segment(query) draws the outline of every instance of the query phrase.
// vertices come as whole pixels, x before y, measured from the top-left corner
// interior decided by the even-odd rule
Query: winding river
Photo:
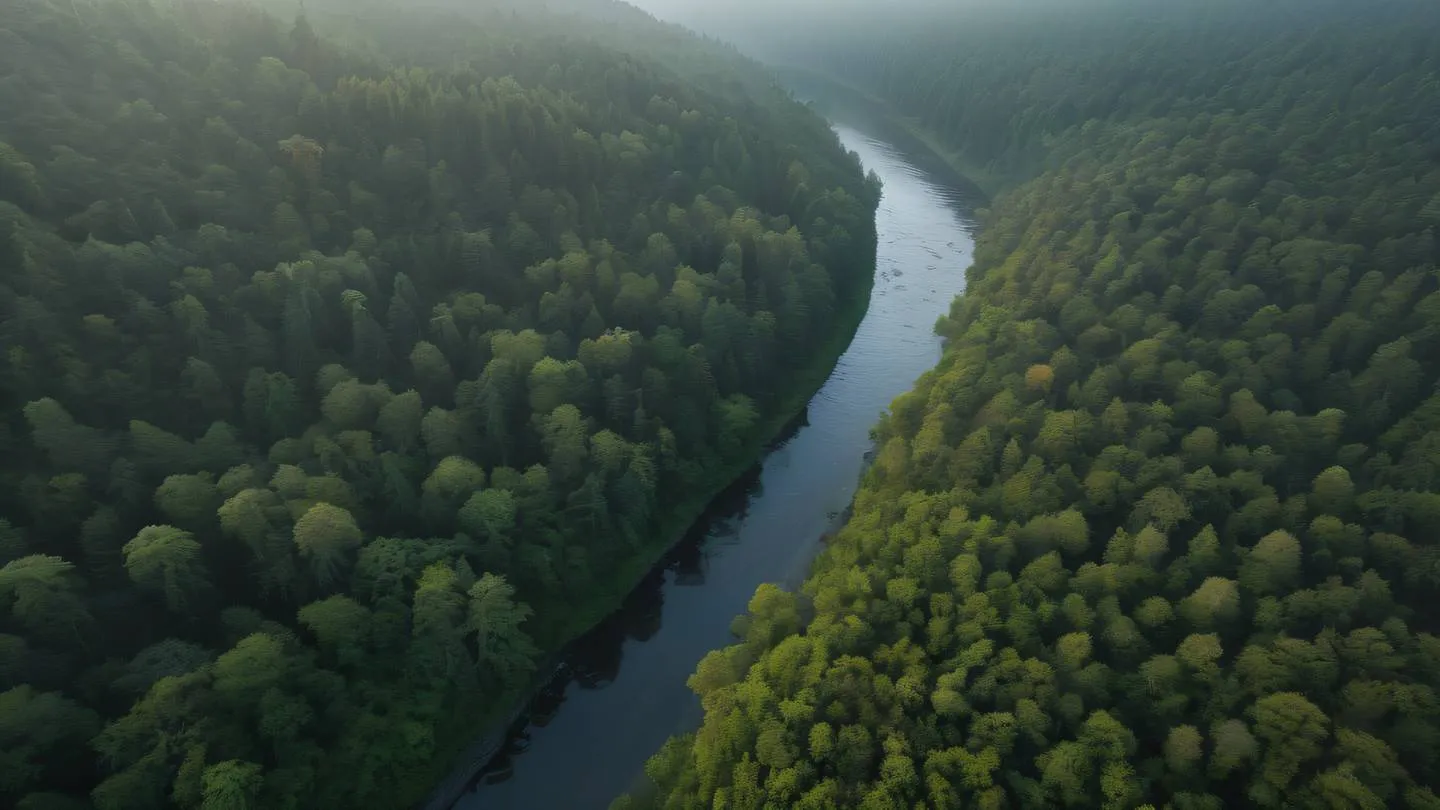
[[[869,432],[882,410],[939,359],[940,344],[931,327],[962,288],[973,244],[969,214],[977,199],[938,159],[896,133],[871,123],[835,126],[840,138],[885,184],[877,216],[878,248],[876,277],[870,307],[852,343],[794,428],[745,476],[720,497],[687,537],[609,619],[569,648],[562,671],[533,704],[523,727],[513,730],[508,749],[455,805],[457,810],[601,810],[643,777],[643,763],[672,735],[695,727],[700,719],[700,703],[685,681],[706,652],[732,642],[728,626],[763,581],[799,584],[824,532],[833,529],[852,498],[870,448]]]

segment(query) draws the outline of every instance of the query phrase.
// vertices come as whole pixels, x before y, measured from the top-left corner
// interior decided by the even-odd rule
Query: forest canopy
[[[423,796],[457,750],[529,686],[538,664],[627,572],[662,548],[686,504],[708,496],[767,439],[859,320],[873,271],[876,188],[819,117],[771,87],[740,57],[609,2],[567,3],[564,17],[510,3],[396,13],[348,7],[280,19],[253,5],[184,0],[109,2],[22,0],[0,19],[0,453],[0,805],[36,809],[403,807]],[[683,43],[691,55],[682,73],[672,57]],[[575,14],[588,8],[602,21],[586,27]]]
[[[1033,14],[929,31],[900,50],[878,29],[871,50],[836,50],[823,65],[886,102],[1006,188],[986,213],[967,290],[937,327],[948,343],[942,363],[895,403],[876,431],[877,451],[847,524],[828,545],[799,594],[766,589],[736,626],[741,642],[708,655],[689,682],[706,707],[701,729],[671,741],[647,766],[653,787],[618,802],[618,808],[1175,808],[1440,808],[1440,646],[1433,606],[1440,590],[1440,135],[1440,20],[1427,3],[1386,0],[1375,3],[1122,3],[1110,10],[1079,5],[1049,21]]]

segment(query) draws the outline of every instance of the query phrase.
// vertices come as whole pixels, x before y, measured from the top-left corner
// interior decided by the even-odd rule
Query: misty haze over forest
[[[640,0],[666,23],[614,0],[5,0],[0,29],[0,806],[28,810],[307,810],[314,808],[961,810],[1440,810],[1440,47],[1435,0],[897,0]]]
[[[803,53],[813,48],[834,47],[837,34],[844,36],[884,23],[906,26],[924,19],[956,13],[961,3],[944,0],[899,0],[880,4],[869,0],[776,0],[638,0],[634,4],[662,20],[677,23],[734,44],[745,52],[770,62],[782,64],[796,60],[797,49]]]

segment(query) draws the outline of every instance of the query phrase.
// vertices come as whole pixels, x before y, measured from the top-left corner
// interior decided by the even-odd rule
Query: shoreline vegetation
[[[515,0],[427,4],[411,9],[318,0],[282,19],[249,2],[25,0],[0,28],[0,107],[21,112],[0,124],[0,403],[0,451],[0,715],[8,721],[0,804],[25,810],[406,807],[454,784],[455,757],[479,744],[534,691],[537,669],[607,614],[819,389],[863,320],[874,276],[876,185],[820,117],[768,85],[757,65],[618,2],[565,0],[551,10]]]
[[[674,738],[646,765],[651,785],[615,802],[615,810],[693,810],[697,808],[1119,807],[1209,810],[1232,806],[1431,809],[1440,806],[1440,644],[1430,606],[1439,592],[1440,473],[1434,463],[1440,442],[1440,176],[1437,19],[1422,2],[1168,6],[1120,0],[1097,7],[956,13],[944,26],[910,18],[830,43],[829,68],[914,115],[915,136],[957,145],[950,161],[979,162],[1007,180],[984,219],[966,289],[937,328],[947,343],[942,362],[890,408],[876,430],[880,445],[846,525],[825,548],[800,591],[751,609],[738,644],[708,654],[689,681],[706,709],[700,729]]]
[[[861,104],[867,118],[877,117],[887,125],[898,129],[912,148],[917,146],[942,161],[958,180],[978,191],[987,199],[992,199],[1015,182],[976,160],[970,159],[957,147],[947,144],[938,132],[913,115],[908,115],[889,102],[839,75],[800,65],[780,65],[773,68],[790,86],[801,90],[801,95],[822,96],[818,99],[811,99],[822,113],[833,106],[842,112],[848,105]]]
[[[630,584],[597,596],[562,633],[564,639],[557,650],[537,672],[547,672],[508,700],[503,726],[496,720],[480,724],[490,729],[454,759],[432,794],[417,806],[427,810],[447,810],[459,800],[506,744],[516,723],[522,720],[534,698],[555,674],[569,646],[589,632],[619,607],[623,601],[670,553],[718,497],[750,467],[763,461],[770,451],[774,439],[785,434],[788,427],[801,417],[814,395],[824,386],[838,361],[852,341],[869,307],[869,289],[842,317],[841,332],[820,352],[811,367],[799,375],[799,387],[757,432],[748,446],[748,462],[733,462],[716,475],[703,500],[698,495],[676,509],[668,524],[669,530],[655,534],[666,539],[665,543],[655,542],[632,559],[617,577],[617,582]]]

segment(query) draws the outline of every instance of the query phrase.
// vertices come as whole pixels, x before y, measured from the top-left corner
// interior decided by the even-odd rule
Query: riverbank
[[[973,187],[989,199],[1015,184],[1015,178],[996,171],[947,144],[944,139],[918,119],[906,115],[889,102],[845,80],[798,66],[775,67],[776,72],[801,99],[811,101],[821,113],[832,119],[845,117],[847,113],[863,112],[872,128],[880,121],[892,128],[886,135],[894,142],[912,141],[911,148],[919,147],[940,159],[959,182]]]
[[[864,320],[823,386],[809,401],[804,418],[706,512],[672,553],[625,600],[622,607],[569,647],[563,666],[533,705],[534,716],[514,727],[508,755],[476,789],[462,796],[457,810],[604,809],[611,799],[635,787],[645,762],[667,739],[699,722],[701,704],[685,683],[707,653],[733,643],[731,619],[745,612],[759,585],[791,583],[806,572],[825,535],[848,508],[872,446],[870,432],[880,414],[940,357],[940,340],[929,327],[962,289],[972,250],[974,191],[950,183],[953,173],[932,155],[900,149],[885,136],[841,122],[836,128],[842,139],[884,183],[884,197],[876,213],[877,269]]]
[[[609,588],[600,592],[575,612],[557,635],[557,640],[527,688],[509,694],[470,728],[482,728],[477,741],[474,734],[456,735],[474,741],[458,749],[431,781],[436,787],[417,806],[423,810],[449,810],[504,748],[514,725],[526,716],[532,700],[551,682],[569,647],[619,608],[627,596],[659,565],[709,507],[712,502],[767,453],[775,440],[785,434],[826,381],[854,338],[871,304],[875,267],[872,262],[870,276],[844,307],[837,307],[838,330],[797,377],[798,384],[766,420],[762,421],[744,451],[733,461],[717,468],[695,495],[674,506],[650,542],[620,567]]]

